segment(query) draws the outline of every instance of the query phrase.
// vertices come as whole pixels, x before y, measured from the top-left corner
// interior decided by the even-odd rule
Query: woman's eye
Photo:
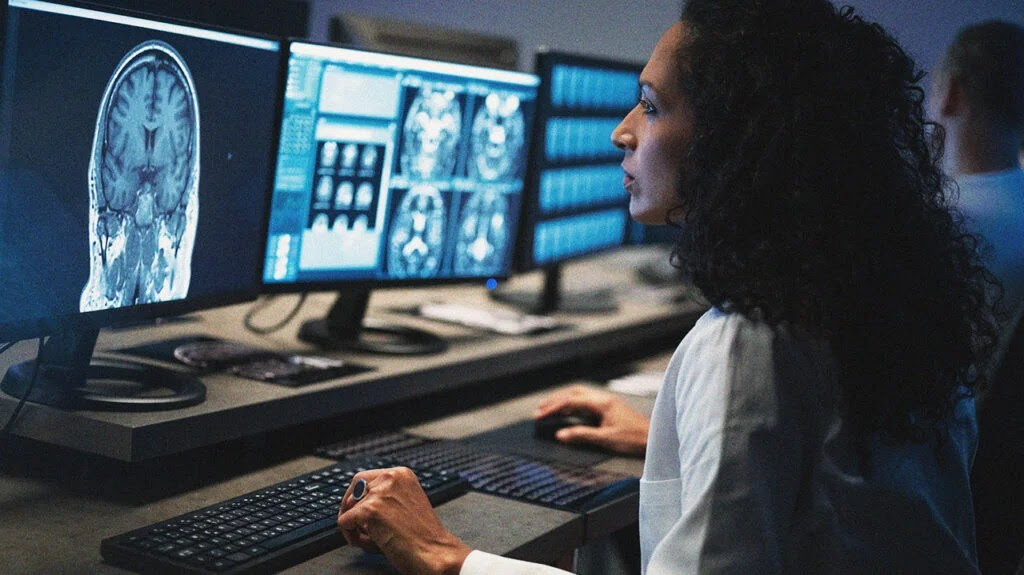
[[[653,114],[657,111],[653,104],[645,98],[641,97],[638,102],[639,105],[642,109],[645,114]]]

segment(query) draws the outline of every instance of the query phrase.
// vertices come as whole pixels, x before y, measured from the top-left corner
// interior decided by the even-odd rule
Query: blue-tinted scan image
[[[484,98],[484,105],[479,107],[474,117],[471,134],[472,140],[471,159],[469,168],[471,176],[487,181],[499,180],[510,176],[519,165],[525,152],[525,123],[520,98],[513,94],[504,95],[493,93]]]
[[[527,149],[539,80],[533,75],[295,42],[290,47],[288,88],[285,95],[282,128],[263,279],[265,284],[283,284],[358,281],[426,281],[504,276],[509,273],[524,180]]]
[[[444,199],[438,189],[428,184],[418,184],[406,192],[394,190],[401,199],[397,201],[388,242],[388,269],[393,277],[400,278],[433,277],[440,267],[442,250],[446,229],[446,216],[447,208]]]
[[[88,179],[90,206],[90,275],[81,296],[80,309],[86,311],[183,298],[187,294],[191,275],[191,261],[199,209],[198,202],[200,129],[198,100],[192,75],[179,53],[169,44],[156,40],[145,42],[129,50],[113,72],[99,105]]]
[[[0,93],[0,277],[5,278],[4,297],[0,299],[0,324],[185,300],[203,302],[243,299],[258,294],[277,116],[281,53],[276,41],[53,2],[20,0],[8,4],[0,36],[3,45]]]
[[[401,153],[401,173],[411,178],[426,180],[450,177],[456,166],[462,129],[462,98],[457,95],[454,90],[443,87],[427,85],[418,90],[410,90],[411,102],[403,127],[403,143]]]

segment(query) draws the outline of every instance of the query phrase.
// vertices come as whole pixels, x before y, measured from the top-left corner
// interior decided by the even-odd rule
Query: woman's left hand
[[[373,552],[382,552],[402,574],[458,574],[471,549],[451,533],[441,524],[414,473],[408,468],[400,467],[365,471],[356,474],[342,501],[338,519],[339,529],[349,543]],[[353,489],[360,478],[367,482],[365,495],[358,501],[353,500]]]

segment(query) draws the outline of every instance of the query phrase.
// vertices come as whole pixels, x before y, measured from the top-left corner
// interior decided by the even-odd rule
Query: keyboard
[[[589,467],[502,452],[464,442],[427,439],[400,431],[389,431],[344,441],[319,448],[316,452],[322,456],[338,459],[372,457],[383,457],[410,467],[431,467],[442,468],[455,472],[470,484],[473,490],[538,505],[574,512],[586,512],[605,501],[605,496],[619,495],[625,490],[636,489],[635,477],[594,469]]]
[[[207,573],[261,573],[277,571],[345,544],[336,524],[340,503],[354,475],[363,470],[396,466],[395,461],[379,458],[361,458],[348,460],[185,514],[103,540],[101,546],[101,555],[109,563],[140,572]],[[466,492],[470,488],[467,482],[451,471],[418,467],[413,469],[432,504],[436,506]]]

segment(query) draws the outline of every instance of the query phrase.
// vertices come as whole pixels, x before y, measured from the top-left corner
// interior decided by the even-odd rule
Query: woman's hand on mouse
[[[623,454],[641,455],[645,453],[650,419],[633,409],[626,401],[609,392],[582,385],[574,385],[565,389],[557,391],[542,401],[534,415],[536,419],[559,413],[582,409],[598,414],[602,420],[598,427],[576,426],[563,428],[556,433],[556,439],[565,443],[592,444]]]

